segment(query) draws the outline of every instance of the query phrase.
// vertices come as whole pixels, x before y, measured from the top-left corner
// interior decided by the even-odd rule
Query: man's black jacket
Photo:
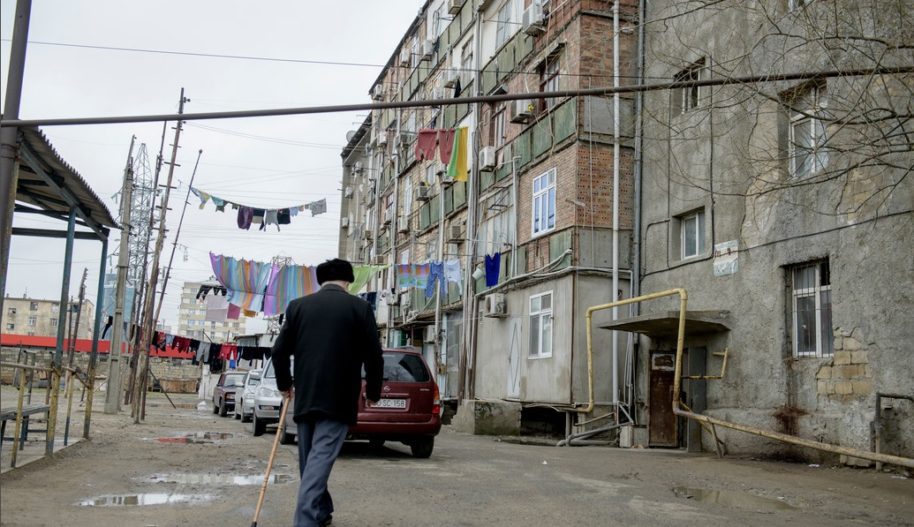
[[[294,356],[295,421],[299,422],[309,416],[330,418],[351,424],[356,423],[361,383],[361,370],[364,363],[366,376],[366,396],[372,400],[379,400],[381,391],[383,360],[374,314],[369,304],[334,284],[325,284],[318,292],[292,301],[287,308],[284,324],[273,346],[272,358],[279,390],[288,390],[294,380],[290,373],[290,356]]]

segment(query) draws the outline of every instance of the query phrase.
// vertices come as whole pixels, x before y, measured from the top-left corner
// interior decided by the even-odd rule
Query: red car
[[[381,399],[374,405],[370,405],[365,396],[365,383],[363,379],[356,426],[350,428],[347,439],[358,440],[368,440],[374,447],[381,447],[387,441],[398,441],[410,446],[413,457],[428,458],[432,454],[435,436],[440,432],[441,424],[440,393],[429,369],[420,353],[412,349],[389,349],[383,351],[384,367]],[[293,410],[290,405],[286,420],[285,430],[280,431],[283,444],[295,442],[297,431],[293,421]]]

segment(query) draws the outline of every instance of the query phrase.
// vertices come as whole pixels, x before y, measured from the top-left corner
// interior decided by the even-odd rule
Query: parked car
[[[242,386],[246,372],[242,371],[221,373],[218,383],[214,388],[212,397],[213,405],[213,413],[218,414],[222,417],[227,416],[229,410],[234,410],[236,393]]]
[[[282,396],[277,387],[275,371],[273,367],[272,359],[270,360],[265,368],[259,385],[254,392],[252,416],[253,426],[253,436],[260,436],[265,432],[268,425],[278,423],[282,401]]]
[[[369,404],[365,395],[365,381],[363,380],[356,425],[350,428],[347,440],[367,440],[376,448],[382,447],[386,441],[398,441],[409,446],[414,457],[429,458],[434,448],[434,438],[441,430],[441,407],[439,390],[421,354],[413,349],[391,349],[383,351],[384,367],[381,399],[375,404]],[[292,419],[294,409],[290,407],[281,434],[281,442],[288,444],[296,441],[297,429]]]
[[[234,417],[244,422],[248,422],[252,419],[254,403],[254,394],[259,383],[260,385],[262,370],[257,369],[251,370],[245,375],[242,386],[235,395],[237,396],[234,412]]]

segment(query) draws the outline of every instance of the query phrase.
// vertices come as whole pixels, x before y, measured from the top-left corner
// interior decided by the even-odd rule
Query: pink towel
[[[432,159],[433,160],[437,137],[437,130],[433,129],[423,129],[419,131],[415,147],[415,155],[417,160]]]
[[[450,162],[456,130],[454,129],[440,129],[438,132],[438,138],[440,157],[441,162],[446,164]]]

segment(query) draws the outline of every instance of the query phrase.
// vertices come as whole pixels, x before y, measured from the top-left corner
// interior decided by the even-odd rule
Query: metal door
[[[655,352],[650,355],[649,398],[649,447],[678,447],[677,438],[678,434],[676,417],[672,410],[673,388],[675,361],[675,354],[667,352]]]

